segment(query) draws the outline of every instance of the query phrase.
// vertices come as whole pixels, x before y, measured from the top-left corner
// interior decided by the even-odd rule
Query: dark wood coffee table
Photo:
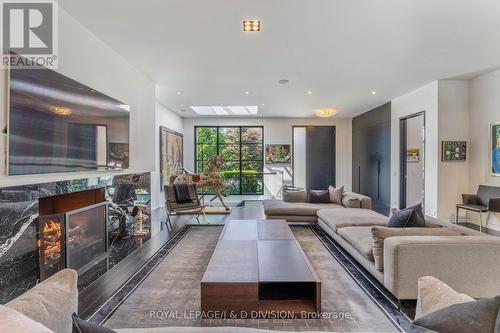
[[[233,311],[247,314],[252,311],[284,311],[296,313],[304,312],[321,312],[321,282],[285,220],[233,220],[226,223],[213,254],[201,281],[201,311]]]

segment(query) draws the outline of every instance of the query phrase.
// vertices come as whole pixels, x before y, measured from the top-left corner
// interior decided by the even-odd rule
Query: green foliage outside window
[[[210,158],[218,154],[222,155],[225,161],[224,169],[222,170],[221,175],[227,183],[231,185],[231,194],[263,194],[263,127],[195,127],[195,136],[196,134],[195,148],[196,172],[203,172],[206,161]]]

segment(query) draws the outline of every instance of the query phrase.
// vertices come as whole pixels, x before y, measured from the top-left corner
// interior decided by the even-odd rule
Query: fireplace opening
[[[88,270],[107,257],[108,246],[107,235],[107,205],[103,188],[95,189],[43,198],[39,200],[39,208],[38,239],[37,243],[40,269],[40,280],[44,280],[56,272],[64,268],[71,268],[81,274]]]

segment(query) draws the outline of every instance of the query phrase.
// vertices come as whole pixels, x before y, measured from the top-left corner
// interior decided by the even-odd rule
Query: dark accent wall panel
[[[315,190],[322,189],[327,189],[329,185],[335,185],[336,164],[335,157],[335,126],[312,126],[306,128],[306,179],[307,189]]]
[[[388,103],[353,118],[352,128],[353,132],[352,139],[353,177],[352,184],[354,192],[358,192],[371,197],[374,202],[374,208],[379,211],[387,215],[389,213],[390,201],[390,173],[391,119],[391,103]]]

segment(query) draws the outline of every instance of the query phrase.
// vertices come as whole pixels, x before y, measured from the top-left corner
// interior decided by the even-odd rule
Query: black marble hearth
[[[108,176],[12,187],[6,188],[0,188],[0,305],[16,297],[35,285],[40,278],[39,262],[37,244],[37,228],[39,212],[39,199],[64,194],[99,188],[104,188],[106,199],[108,203],[108,242],[109,248],[106,260],[101,261],[99,265],[79,276],[79,290],[83,289],[108,270],[146,242],[164,226],[159,225],[152,228],[148,214],[150,210],[150,173]],[[144,211],[143,228],[142,233],[138,233],[132,211],[135,206],[140,206]]]

